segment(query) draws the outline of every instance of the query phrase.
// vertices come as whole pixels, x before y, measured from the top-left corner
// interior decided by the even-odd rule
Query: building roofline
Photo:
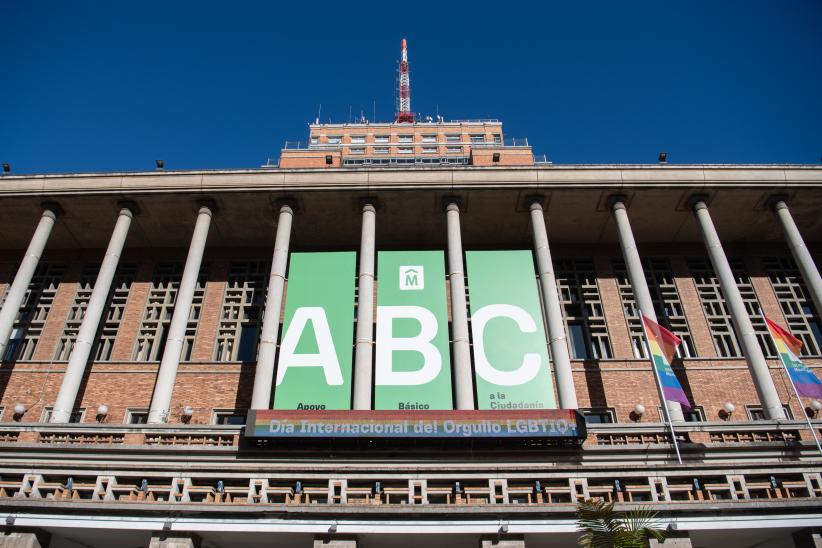
[[[818,164],[635,164],[552,164],[521,166],[475,166],[391,167],[383,168],[379,167],[311,168],[283,168],[273,167],[210,169],[126,171],[65,172],[16,174],[0,175],[0,185],[4,181],[41,178],[152,176],[231,174],[296,173],[317,173],[328,172],[341,173],[364,172],[385,172],[396,173],[414,171],[426,172],[435,171],[556,171],[579,170],[583,171],[594,170],[657,170],[661,171],[678,170],[699,170],[703,169],[720,170],[801,170],[822,171],[822,165]]]

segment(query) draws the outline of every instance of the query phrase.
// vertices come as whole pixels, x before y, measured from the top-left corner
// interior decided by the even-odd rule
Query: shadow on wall
[[[600,367],[599,361],[595,360],[588,360],[583,363],[587,389],[590,401],[590,406],[594,408],[602,408],[607,407],[607,403],[605,395],[605,390]]]

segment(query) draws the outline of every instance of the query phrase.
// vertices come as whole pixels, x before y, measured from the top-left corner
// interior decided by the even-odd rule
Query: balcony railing
[[[231,425],[191,425],[179,424],[157,425],[80,423],[76,424],[28,423],[6,422],[0,424],[0,448],[17,443],[82,445],[97,444],[125,446],[134,445],[174,445],[239,446],[243,426]],[[773,443],[795,446],[804,444],[813,445],[813,438],[804,421],[763,421],[741,422],[702,422],[677,424],[675,428],[680,443],[702,445],[725,445]],[[641,423],[587,424],[588,438],[583,446],[626,446],[670,443],[669,431],[663,423]],[[822,434],[822,420],[813,422],[816,430]]]

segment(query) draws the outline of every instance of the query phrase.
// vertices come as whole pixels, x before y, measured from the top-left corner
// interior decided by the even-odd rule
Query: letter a
[[[438,349],[431,343],[438,331],[437,319],[430,310],[418,306],[378,306],[377,313],[376,354],[376,364],[375,385],[402,385],[406,386],[426,384],[436,378],[442,367],[442,357]],[[392,355],[393,351],[415,351],[423,355],[423,365],[418,371],[394,371],[392,365]],[[420,333],[414,337],[398,338],[393,337],[393,322],[394,318],[404,318],[417,320],[420,325]]]
[[[320,307],[301,307],[296,309],[288,329],[283,336],[277,372],[276,385],[281,385],[288,367],[322,367],[327,384],[334,386],[344,384],[339,362],[324,309]],[[295,354],[296,347],[309,320],[311,321],[319,350],[318,354]]]

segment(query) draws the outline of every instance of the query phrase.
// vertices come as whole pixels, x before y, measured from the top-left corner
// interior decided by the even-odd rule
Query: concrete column
[[[534,247],[536,256],[543,303],[550,341],[551,355],[554,367],[559,401],[559,406],[563,409],[576,409],[578,406],[562,312],[559,297],[552,261],[542,206],[540,202],[534,201],[530,206],[531,221],[533,233]]]
[[[658,322],[640,258],[633,235],[623,197],[613,197],[611,206],[618,229],[620,244],[637,306],[642,313],[654,322]],[[680,402],[666,400],[665,403],[670,419],[675,422],[684,422],[684,416]],[[660,401],[664,400],[664,395],[659,393]],[[656,383],[658,392],[660,383]]]
[[[768,419],[785,419],[786,415],[771,377],[765,357],[760,347],[753,327],[738,288],[733,274],[710,216],[707,206],[703,200],[696,198],[693,204],[693,209],[703,237],[713,267],[719,279],[721,289],[729,309],[733,324],[753,379],[758,396]]]
[[[450,285],[455,388],[456,398],[456,408],[462,410],[475,408],[474,399],[473,377],[472,373],[464,276],[463,255],[459,215],[460,208],[456,200],[448,201],[446,209],[448,249],[448,274]]]
[[[149,548],[199,548],[201,545],[201,540],[199,536],[193,533],[175,532],[164,532],[153,532],[150,541]]]
[[[43,212],[13,281],[7,292],[5,302],[0,313],[0,359],[4,355],[17,315],[22,304],[31,281],[60,210],[56,204],[43,204]]]
[[[148,424],[162,424],[168,421],[169,409],[192,303],[212,217],[212,206],[203,203],[199,209],[190,246],[176,300],[172,317],[149,411]]]
[[[359,410],[367,410],[371,408],[372,394],[372,383],[373,327],[375,244],[375,220],[376,210],[370,201],[363,205],[362,216],[361,242],[359,263],[357,322],[355,356],[354,391],[353,408]]]
[[[256,367],[251,404],[251,409],[269,409],[271,405],[271,395],[274,375],[280,317],[289,249],[290,236],[294,210],[291,206],[284,203],[280,205],[271,270],[268,287]]]
[[[784,200],[778,200],[774,205],[774,211],[780,222],[786,239],[794,259],[801,273],[809,292],[817,314],[822,316],[822,279],[810,253],[796,225]]]
[[[54,406],[50,423],[68,423],[98,330],[100,320],[104,312],[110,290],[117,268],[121,253],[125,243],[134,213],[134,205],[122,205],[112,235],[98,274],[80,327],[76,339]]]
[[[15,530],[6,528],[6,530],[0,533],[0,548],[45,548],[49,546],[50,540],[50,534],[44,531],[27,529]]]

